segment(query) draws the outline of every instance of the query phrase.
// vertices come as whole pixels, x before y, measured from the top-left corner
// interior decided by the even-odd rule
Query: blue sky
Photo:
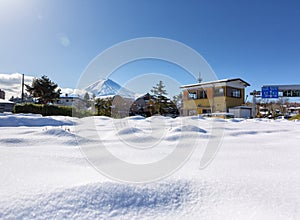
[[[258,89],[265,84],[300,84],[299,76],[300,64],[300,1],[291,1],[228,0],[185,1],[167,0],[74,0],[0,0],[0,73],[12,73],[17,72],[38,77],[44,74],[48,76],[62,87],[75,88],[82,73],[93,58],[106,49],[120,42],[140,37],[158,37],[169,38],[183,43],[194,49],[203,56],[210,65],[219,79],[239,77],[250,83],[251,87],[247,91]],[[142,73],[157,72],[172,72],[177,74],[172,76],[183,84],[194,83],[193,79],[184,76],[177,67],[165,63],[144,61],[130,66],[118,69],[126,73],[112,75],[113,79],[121,84]]]

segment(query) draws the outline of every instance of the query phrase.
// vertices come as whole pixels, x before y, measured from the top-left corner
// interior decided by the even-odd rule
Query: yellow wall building
[[[194,84],[186,85],[180,87],[183,91],[183,115],[193,115],[210,113],[223,112],[228,112],[228,108],[230,108],[243,105],[245,101],[245,87],[250,86],[250,84],[239,78],[233,79],[228,79],[206,82]]]

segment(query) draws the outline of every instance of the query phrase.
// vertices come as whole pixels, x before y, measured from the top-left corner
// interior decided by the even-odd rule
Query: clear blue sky
[[[204,57],[211,66],[219,79],[226,78],[239,77],[247,81],[252,85],[249,89],[259,89],[262,84],[300,84],[300,2],[295,0],[284,1],[272,0],[221,0],[217,1],[211,0],[178,1],[174,0],[90,0],[0,0],[0,73],[9,73],[18,72],[39,77],[43,74],[47,75],[61,86],[75,88],[79,77],[92,59],[104,50],[120,42],[134,38],[150,36],[168,38],[179,41],[193,48]],[[126,79],[116,78],[117,83],[124,83]]]

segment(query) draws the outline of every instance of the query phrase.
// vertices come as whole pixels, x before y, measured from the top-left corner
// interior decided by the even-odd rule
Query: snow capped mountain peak
[[[110,79],[101,79],[88,86],[85,90],[90,93],[97,95],[95,96],[101,98],[114,96],[116,95],[120,95],[124,97],[135,97],[135,94],[129,90],[120,86],[119,84]]]

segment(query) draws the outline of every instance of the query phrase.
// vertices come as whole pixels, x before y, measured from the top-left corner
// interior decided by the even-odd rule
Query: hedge
[[[22,105],[16,105],[14,108],[14,113],[27,113],[40,114],[44,116],[59,115],[68,116],[72,116],[72,108],[70,107],[65,107],[49,105],[33,104],[24,104]]]
[[[296,119],[300,120],[300,114],[298,114],[290,118],[288,119],[290,120],[296,120]]]

